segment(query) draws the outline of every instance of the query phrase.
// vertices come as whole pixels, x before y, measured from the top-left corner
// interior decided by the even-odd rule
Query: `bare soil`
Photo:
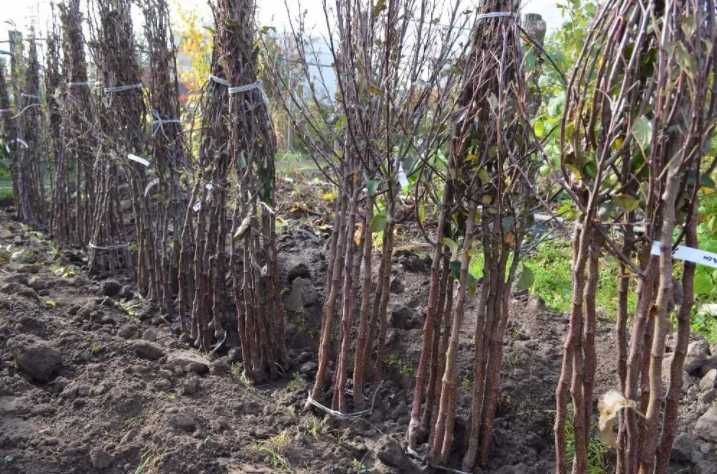
[[[429,262],[420,247],[399,250],[394,258],[387,380],[378,387],[371,416],[343,422],[327,418],[320,412],[302,410],[315,366],[315,348],[324,280],[328,205],[306,196],[306,190],[291,191],[294,201],[280,205],[280,213],[288,216],[279,241],[285,289],[291,364],[284,382],[256,388],[242,381],[236,349],[226,354],[200,354],[178,338],[176,325],[136,294],[127,275],[114,275],[110,280],[94,281],[86,276],[84,254],[77,250],[59,250],[47,237],[11,220],[11,209],[0,210],[0,303],[0,473],[232,473],[305,472],[309,473],[390,472],[422,472],[426,467],[410,461],[400,448],[407,425],[414,371],[419,352],[423,309],[427,298]],[[480,472],[548,473],[553,469],[552,431],[554,396],[567,317],[547,310],[537,298],[516,294],[505,344],[504,372],[491,463]],[[461,448],[469,404],[473,353],[474,311],[468,310],[459,357],[461,392],[459,399],[457,449]],[[601,319],[597,336],[599,362],[595,394],[615,387],[612,323]],[[675,472],[703,472],[687,461],[675,466]],[[685,410],[693,420],[707,408],[692,407]]]

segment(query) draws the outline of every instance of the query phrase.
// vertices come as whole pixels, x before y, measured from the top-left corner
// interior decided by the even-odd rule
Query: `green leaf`
[[[454,255],[457,253],[458,247],[458,243],[454,240],[448,237],[444,237],[443,240],[443,244],[450,249],[452,254]]]
[[[695,71],[696,67],[695,61],[692,55],[688,51],[682,42],[678,42],[674,48],[674,55],[675,59],[682,71],[686,73],[691,79],[693,76],[693,72]]]
[[[709,189],[715,189],[717,186],[715,182],[709,174],[702,174],[700,177],[700,183],[701,187]]]
[[[386,4],[386,0],[377,0],[375,4],[374,5],[372,12],[373,17],[376,17],[381,14],[381,12],[385,10],[387,5]]]
[[[558,115],[562,114],[562,110],[564,105],[566,96],[564,91],[562,91],[548,101],[547,110],[549,115]]]
[[[637,118],[633,124],[632,133],[638,144],[643,154],[646,155],[646,151],[650,144],[652,136],[652,123],[644,115]]]
[[[483,275],[484,266],[483,263],[483,259],[476,256],[471,258],[468,270],[469,274],[472,278],[476,280],[480,279]]]
[[[498,100],[497,96],[493,93],[491,93],[487,98],[490,108],[492,111],[496,111],[498,107]]]
[[[367,182],[367,189],[369,196],[375,196],[379,185],[380,183],[378,180],[370,179]]]
[[[449,268],[451,272],[451,276],[456,280],[460,279],[461,262],[457,260],[451,260],[449,264]]]
[[[372,217],[370,224],[370,230],[373,232],[377,232],[385,230],[386,220],[386,214],[377,214]]]
[[[527,290],[531,288],[535,279],[533,271],[526,265],[522,265],[517,279],[516,286],[518,290]]]
[[[704,269],[700,268],[696,273],[694,281],[694,290],[697,295],[705,296],[710,294],[714,286],[712,280],[710,276]]]
[[[617,194],[613,199],[616,204],[620,207],[629,212],[634,210],[639,207],[639,200],[636,198],[627,194]]]

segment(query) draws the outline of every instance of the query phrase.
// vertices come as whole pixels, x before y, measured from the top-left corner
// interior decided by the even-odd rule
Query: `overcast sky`
[[[8,22],[14,22],[20,29],[25,30],[29,25],[34,24],[42,31],[46,28],[50,14],[50,6],[52,2],[48,0],[2,0],[3,5],[0,9],[0,41],[7,39]],[[546,21],[549,32],[559,26],[561,19],[560,12],[556,6],[557,0],[523,0],[523,13],[540,13]],[[283,0],[259,0],[259,20],[262,25],[272,25],[281,31],[286,24],[286,14]],[[209,23],[210,13],[206,0],[169,0],[172,7],[195,11]],[[321,0],[301,0],[301,5],[307,12],[307,24],[320,26],[323,22],[323,14],[321,8]],[[295,4],[297,0],[289,0],[289,4]],[[4,49],[0,42],[0,49]],[[472,3],[478,2],[468,0]]]

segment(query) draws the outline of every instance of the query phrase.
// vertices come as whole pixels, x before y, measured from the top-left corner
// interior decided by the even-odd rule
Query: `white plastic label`
[[[693,248],[684,246],[678,246],[672,253],[673,258],[711,267],[717,268],[717,254],[708,252]],[[651,255],[658,256],[661,254],[660,249],[660,241],[654,241],[651,250]]]
[[[128,154],[128,159],[143,165],[143,166],[148,167],[150,166],[150,162],[146,159],[133,154]]]
[[[404,169],[401,163],[399,161],[399,167],[397,177],[401,188],[405,188],[409,185],[409,181]]]

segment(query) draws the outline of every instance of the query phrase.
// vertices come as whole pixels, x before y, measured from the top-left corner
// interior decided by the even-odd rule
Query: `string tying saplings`
[[[12,181],[13,196],[18,196],[18,175],[16,171],[16,160],[11,148],[11,141],[17,137],[17,129],[15,121],[10,118],[13,110],[10,106],[10,91],[8,83],[9,74],[6,68],[6,64],[4,60],[0,58],[0,108],[4,111],[0,116],[2,119],[2,140],[5,144],[6,150],[10,157],[9,164],[9,169]]]
[[[179,268],[179,307],[184,335],[203,350],[212,350],[218,340],[217,349],[238,344],[238,335],[234,318],[218,319],[228,314],[233,314],[232,301],[228,299],[223,277],[227,274],[225,259],[212,258],[219,242],[224,256],[228,230],[226,224],[227,217],[224,213],[226,196],[225,185],[230,163],[227,147],[228,133],[226,120],[229,104],[226,86],[210,79],[203,89],[198,109],[200,113],[199,156],[194,171],[192,192],[185,212]],[[222,65],[218,61],[219,53],[215,31],[211,70],[213,76],[223,75]]]
[[[683,297],[678,313],[677,346],[670,370],[668,399],[662,411],[663,390],[662,365],[674,289],[672,247],[686,237],[689,245],[695,245],[695,214],[701,170],[712,170],[715,163],[702,163],[705,143],[714,130],[714,100],[708,78],[714,76],[714,7],[708,2],[643,3],[624,0],[607,2],[594,21],[570,82],[561,131],[561,160],[568,191],[580,213],[574,256],[573,302],[560,379],[556,391],[556,418],[555,431],[557,472],[567,472],[568,462],[565,457],[568,392],[572,395],[575,442],[574,471],[581,472],[586,468],[592,409],[592,379],[596,362],[591,338],[595,315],[595,292],[600,252],[607,251],[621,260],[626,270],[638,277],[636,307],[631,323],[629,347],[625,347],[628,315],[626,275],[621,275],[623,290],[618,328],[618,377],[625,399],[635,402],[636,409],[624,411],[619,424],[616,472],[625,473],[667,472],[682,381],[682,366],[689,333],[689,316],[693,299],[693,267],[685,265],[681,282]],[[644,235],[638,239],[627,224],[623,235],[605,231],[616,223],[633,223],[636,215],[646,220]],[[649,255],[654,240],[659,241],[659,258]]]
[[[85,46],[82,28],[82,15],[80,9],[80,0],[67,0],[64,4],[59,4],[60,18],[62,26],[62,41],[63,65],[67,84],[62,103],[62,121],[63,153],[67,169],[73,171],[65,177],[69,197],[68,212],[70,216],[69,231],[72,244],[83,247],[89,243],[92,229],[92,221],[94,214],[96,181],[93,175],[94,151],[97,135],[97,109],[93,97],[91,87],[94,82],[88,80]]]
[[[71,214],[70,191],[68,184],[68,169],[63,140],[62,126],[62,108],[60,100],[62,93],[62,77],[60,69],[60,38],[55,16],[53,14],[53,25],[46,42],[47,48],[45,67],[45,78],[47,101],[47,109],[51,149],[53,157],[54,169],[51,210],[49,218],[49,227],[53,236],[61,246],[71,243]]]
[[[12,102],[15,112],[19,110],[21,105],[20,96],[23,87],[25,66],[24,59],[24,50],[23,37],[21,32],[16,30],[10,30],[8,34],[10,46],[10,65],[8,90],[8,94],[12,96]],[[22,136],[22,122],[13,120],[11,115],[13,122],[12,127],[7,127],[7,132],[13,132],[6,147],[10,156],[11,167],[16,171],[13,174],[13,195],[15,199],[16,216],[17,220],[21,220],[22,216],[22,207],[19,200],[20,194],[21,173],[20,164],[22,157],[22,150],[15,150],[21,153],[12,152],[12,145],[19,143],[15,140]]]
[[[275,136],[267,107],[256,79],[255,15],[256,5],[254,0],[216,0],[213,4],[217,32],[215,42],[224,77],[231,86],[227,86],[229,109],[229,130],[228,153],[236,178],[237,187],[233,189],[233,209],[229,208],[224,212],[232,214],[230,273],[232,277],[235,306],[244,372],[251,381],[260,382],[282,375],[287,362],[284,328],[284,311],[280,295],[276,245],[275,216],[273,212],[275,179],[274,155],[276,150]],[[224,260],[226,241],[220,237],[216,245],[216,260]],[[223,323],[216,316],[223,316],[215,302],[214,312],[216,324]],[[219,226],[219,236],[226,235],[226,230],[222,222]],[[217,275],[222,281],[215,281],[215,287],[223,284],[224,272]],[[214,193],[230,197],[226,190],[218,189]],[[225,221],[223,212],[220,216]]]
[[[331,397],[331,409],[341,412],[360,411],[366,404],[366,384],[379,382],[383,378],[390,275],[395,233],[403,210],[400,196],[408,178],[399,180],[401,167],[413,176],[443,143],[445,122],[455,102],[450,96],[458,72],[448,66],[456,52],[461,23],[465,23],[459,2],[353,2],[322,2],[328,34],[326,46],[332,57],[336,78],[336,94],[326,80],[329,66],[315,62],[319,47],[301,18],[291,24],[290,59],[267,53],[273,86],[269,91],[273,102],[281,105],[297,135],[322,173],[336,188],[326,283],[326,299],[323,306],[317,372],[310,398],[322,402]],[[445,29],[431,28],[427,22],[414,22],[414,18],[425,18],[441,10],[451,20]],[[375,255],[374,241],[381,239],[381,251]],[[350,399],[345,396],[351,381],[353,386]],[[335,342],[338,353],[332,354],[331,347]],[[296,65],[287,71],[287,60]],[[307,87],[294,87],[299,80]],[[274,38],[264,38],[265,45]],[[411,138],[420,135],[420,141]]]
[[[35,41],[30,41],[28,63],[25,73],[24,88],[35,93],[21,93],[17,103],[24,112],[20,120],[22,137],[27,144],[28,148],[15,148],[18,158],[16,169],[18,176],[18,191],[17,200],[23,222],[36,227],[42,226],[45,221],[45,201],[43,173],[44,165],[42,156],[41,117],[41,111],[35,106],[39,100],[38,95],[40,88],[40,67],[37,54],[37,47]]]
[[[462,58],[463,82],[458,101],[460,111],[453,132],[443,206],[436,242],[445,249],[435,255],[443,261],[443,268],[434,262],[429,310],[433,317],[443,309],[451,320],[437,399],[436,420],[429,425],[429,461],[436,464],[445,464],[453,447],[457,389],[457,372],[456,359],[459,335],[468,299],[478,292],[470,433],[462,467],[463,471],[471,471],[479,458],[481,463],[487,462],[492,439],[493,423],[499,393],[503,335],[508,321],[511,289],[519,268],[522,243],[531,219],[534,203],[530,182],[536,170],[535,161],[530,154],[533,145],[528,113],[528,99],[522,62],[519,34],[515,16],[509,13],[518,6],[513,1],[495,0],[482,3],[472,33],[469,52]],[[417,442],[420,416],[420,401],[413,407],[408,441]],[[478,251],[478,241],[482,247],[484,266],[480,289],[471,264]],[[435,346],[424,340],[423,351],[432,351]],[[453,291],[453,280],[458,283],[452,300],[444,295]],[[446,280],[448,286],[444,289],[437,283]]]
[[[94,4],[97,17],[93,29],[94,36],[93,49],[105,90],[100,117],[101,143],[96,169],[101,175],[97,192],[107,195],[98,199],[98,203],[102,203],[102,207],[96,206],[92,242],[101,246],[113,240],[125,241],[126,224],[134,223],[134,239],[136,243],[136,255],[135,266],[129,259],[128,249],[98,252],[91,248],[89,254],[89,270],[94,273],[115,269],[134,266],[138,288],[144,296],[153,297],[155,288],[153,268],[156,256],[148,211],[143,195],[146,184],[146,167],[124,159],[129,154],[144,155],[146,138],[144,131],[145,107],[138,63],[135,52],[129,0],[96,0]],[[124,211],[123,202],[128,204],[132,211],[131,216]]]
[[[168,6],[166,0],[143,0],[142,4],[145,20],[145,36],[147,43],[151,74],[148,88],[150,105],[154,119],[151,143],[157,177],[145,186],[144,194],[149,214],[156,216],[151,222],[156,258],[150,271],[154,272],[155,296],[167,313],[173,314],[175,310],[173,303],[178,290],[178,267],[181,230],[186,203],[182,193],[179,173],[187,166],[180,117],[180,108],[174,44],[171,31]],[[147,199],[149,187],[156,182],[157,187],[152,199]]]

